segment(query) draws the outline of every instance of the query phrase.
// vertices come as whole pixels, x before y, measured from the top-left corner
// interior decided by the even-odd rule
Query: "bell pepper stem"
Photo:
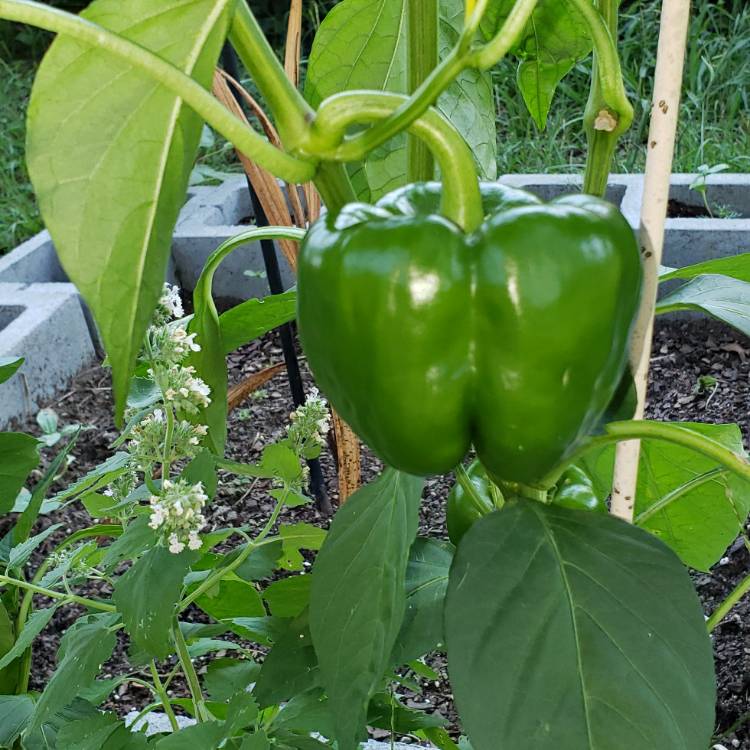
[[[463,138],[443,116],[435,110],[429,110],[411,125],[410,131],[426,143],[438,162],[444,180],[443,201],[441,207],[442,214],[467,232],[473,231],[482,223],[483,215],[477,174],[472,153]],[[321,106],[311,129],[312,145],[316,147],[325,141],[326,135],[332,131],[344,132],[349,125],[387,118],[408,98],[402,95],[380,92],[362,91],[338,94],[327,99]],[[367,151],[352,153],[343,147],[326,154],[324,158],[340,161],[361,160]]]
[[[317,167],[314,163],[298,159],[272,145],[263,137],[249,128],[223,106],[202,86],[180,70],[149,50],[83,18],[30,0],[0,0],[0,18],[27,24],[70,37],[90,46],[105,50],[140,70],[179,97],[211,126],[233,143],[240,151],[277,176],[289,182],[304,182],[312,177]]]

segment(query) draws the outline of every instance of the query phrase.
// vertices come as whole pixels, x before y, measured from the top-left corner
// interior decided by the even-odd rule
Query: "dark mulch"
[[[660,419],[739,423],[746,438],[750,433],[750,341],[720,324],[694,319],[657,323],[648,416]],[[717,707],[718,736],[726,747],[750,750],[750,727],[746,717],[750,709],[750,599],[746,599],[714,633],[719,692]],[[104,460],[110,453],[108,446],[117,434],[111,419],[112,408],[108,371],[96,366],[81,375],[73,389],[49,404],[57,410],[63,423],[93,424],[97,429],[81,434],[68,479],[81,474]],[[289,388],[283,375],[279,375],[230,419],[228,455],[240,461],[257,460],[264,445],[282,436],[292,407]],[[264,486],[231,479],[223,484],[211,509],[210,522],[220,526],[238,522],[262,525],[272,508]],[[738,542],[709,575],[695,574],[694,580],[706,612],[710,612],[750,570],[750,557],[742,544]],[[41,689],[53,669],[60,635],[73,619],[74,611],[59,612],[35,649],[32,688]],[[272,335],[229,357],[232,383],[283,358]],[[421,513],[421,533],[445,537],[444,499],[451,485],[450,477],[437,477],[428,481]],[[407,696],[407,701],[416,707],[434,708],[453,720],[455,716],[443,657],[437,654],[430,662],[441,674],[439,682],[423,682],[423,697]],[[121,712],[144,705],[148,698],[144,691],[129,685],[122,687],[110,704]],[[311,507],[288,510],[285,520],[304,520],[325,525],[329,520]],[[329,450],[321,458],[329,496],[337,502],[334,464]],[[67,532],[86,524],[86,513],[72,507],[63,514]],[[107,667],[114,675],[126,669],[124,641]],[[373,477],[381,466],[367,451],[364,460],[364,479]],[[716,377],[716,385],[701,393],[695,389],[699,378],[706,375]],[[32,420],[24,428],[33,433],[36,427]],[[312,382],[305,371],[308,386]]]

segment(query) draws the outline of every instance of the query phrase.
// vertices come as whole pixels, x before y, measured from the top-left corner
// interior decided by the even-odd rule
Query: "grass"
[[[690,27],[690,51],[686,65],[685,90],[675,161],[675,171],[694,172],[703,164],[727,163],[732,171],[750,172],[750,6],[743,0],[716,0],[699,4]],[[585,138],[582,131],[582,119],[590,77],[590,62],[581,63],[559,88],[545,132],[539,132],[526,111],[515,86],[515,63],[507,60],[494,72],[498,110],[499,173],[528,172],[567,173],[581,171],[585,160]],[[0,54],[0,204],[0,255],[41,229],[41,223],[23,162],[25,129],[24,116],[35,64],[27,60],[19,60],[4,49]],[[633,0],[624,4],[621,25],[621,52],[627,85],[637,112],[633,127],[621,141],[616,157],[614,172],[643,171],[659,18],[659,3],[655,0]],[[218,171],[236,170],[231,149],[219,138],[202,150],[200,163]],[[312,28],[319,22],[317,17],[309,19]]]

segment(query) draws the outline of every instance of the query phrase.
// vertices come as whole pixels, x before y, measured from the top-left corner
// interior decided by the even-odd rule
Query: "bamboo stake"
[[[644,271],[643,297],[631,345],[630,359],[638,396],[638,406],[634,419],[640,419],[644,417],[653,329],[654,310],[658,288],[658,275],[661,262],[682,85],[683,72],[690,12],[690,0],[664,0],[662,10],[644,185],[640,232],[640,242]],[[627,441],[617,445],[611,510],[612,514],[632,523],[634,513],[640,448],[640,441]]]

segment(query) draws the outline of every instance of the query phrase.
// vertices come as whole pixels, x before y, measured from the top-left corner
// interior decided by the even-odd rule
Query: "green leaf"
[[[29,171],[46,225],[51,233],[63,267],[91,307],[111,362],[117,414],[122,414],[135,361],[164,281],[173,228],[185,196],[190,172],[198,147],[202,125],[199,117],[182,104],[181,100],[143,72],[119,58],[61,35],[56,39],[43,60],[34,83],[29,110],[27,156]],[[227,28],[231,0],[176,0],[156,8],[151,0],[133,0],[124,5],[118,0],[96,0],[81,14],[88,20],[98,23],[151,50],[208,88]]]
[[[13,650],[16,642],[15,637],[15,626],[9,614],[7,606],[12,606],[9,601],[7,605],[0,601],[0,654],[6,654]],[[10,659],[7,663],[11,665],[0,669],[0,688],[1,694],[9,694],[13,693],[17,690],[19,681],[19,672],[20,664],[10,664],[14,660]]]
[[[188,748],[195,750],[214,750],[225,737],[224,722],[206,722],[185,728],[157,741],[155,746],[156,750],[184,750]]]
[[[664,268],[660,274],[660,282],[676,279],[689,279],[708,274],[728,276],[746,282],[750,282],[750,253],[743,253],[733,256],[714,259],[678,269]]]
[[[443,612],[445,595],[447,590],[449,569],[456,549],[449,543],[427,538],[418,538],[411,547],[406,574],[406,608],[402,625],[391,656],[391,665],[398,666],[414,660],[439,647],[444,643],[443,625]]]
[[[133,560],[149,549],[153,548],[157,541],[157,536],[155,531],[149,527],[149,515],[143,514],[130,521],[122,535],[118,538],[107,548],[102,563],[104,570],[110,571],[124,560]]]
[[[301,614],[308,606],[310,599],[310,590],[312,582],[312,577],[308,575],[298,575],[276,581],[267,587],[263,593],[263,597],[266,601],[273,616],[281,618],[295,617]]]
[[[280,567],[292,571],[300,571],[304,569],[303,558],[300,552],[301,549],[312,550],[320,550],[326,536],[325,530],[304,522],[290,525],[281,525],[279,529],[279,535],[282,541],[282,555],[278,562]]]
[[[235,618],[230,621],[233,631],[246,639],[260,643],[264,645],[271,645],[276,642],[287,632],[289,621],[285,619],[271,616],[263,617]]]
[[[446,722],[438,712],[428,714],[421,711],[409,708],[402,704],[396,697],[386,693],[377,693],[372,699],[368,708],[368,715],[367,722],[369,726],[393,731],[400,734],[411,734],[424,728],[445,726]]]
[[[517,81],[527,107],[540,130],[544,129],[553,98],[560,81],[571,71],[576,62],[588,56],[592,49],[592,42],[586,22],[575,6],[568,0],[540,0],[532,14],[531,19],[515,44],[512,51],[520,60]],[[489,6],[483,22],[483,28],[487,36],[493,36],[500,28],[513,6],[513,2],[492,2]]]
[[[267,476],[274,477],[288,484],[293,484],[299,481],[302,474],[302,469],[300,461],[296,453],[284,442],[276,442],[264,448],[260,464]]]
[[[446,632],[451,683],[460,717],[475,750],[533,746],[537,750],[633,750],[637,748],[672,748],[706,750],[714,727],[715,686],[712,649],[701,606],[686,570],[671,550],[652,536],[607,514],[586,513],[522,500],[480,519],[461,540],[451,572],[446,609]]]
[[[23,357],[0,357],[0,385],[10,379],[25,361]]]
[[[314,108],[330,95],[353,89],[373,89],[407,94],[407,0],[344,0],[335,5],[325,18],[316,35],[311,51],[304,94]],[[481,175],[489,180],[496,177],[496,139],[494,101],[490,75],[472,70],[463,72],[438,100],[437,106],[458,129],[475,154]],[[372,152],[365,163],[352,177],[360,198],[373,202],[390,190],[406,183],[406,136],[401,134]],[[442,59],[454,45],[463,25],[464,8],[462,0],[440,0],[439,50]]]
[[[8,568],[11,569],[23,567],[35,549],[40,546],[43,542],[64,524],[59,523],[51,526],[38,534],[15,546],[11,549],[8,560]]]
[[[101,488],[106,486],[123,473],[127,468],[131,458],[129,453],[121,451],[114,454],[65,489],[54,496],[53,500],[61,502],[82,496],[89,492],[95,492]]]
[[[324,736],[329,736],[334,732],[327,698],[321,689],[313,689],[296,695],[286,702],[271,723],[270,728],[273,734],[280,729],[298,732],[315,732]]]
[[[237,578],[227,578],[195,600],[195,604],[214,619],[219,621],[239,617],[258,617],[266,614],[261,598],[253,585]]]
[[[157,659],[165,659],[173,650],[170,634],[175,606],[181,594],[183,579],[191,564],[197,557],[196,553],[186,551],[179,554],[172,554],[165,547],[157,546],[148,551],[122,576],[115,583],[113,600],[122,617],[125,628],[136,647]]]
[[[330,700],[336,729],[335,737],[341,750],[354,750],[365,726],[369,699],[378,687],[389,664],[392,651],[402,624],[405,608],[405,579],[410,549],[416,533],[423,480],[388,469],[378,479],[357,491],[337,513],[313,569],[310,614],[310,625],[324,685]]]
[[[0,514],[6,514],[13,508],[18,494],[22,488],[26,479],[32,470],[37,467],[40,459],[39,452],[39,443],[35,438],[22,433],[0,432]]]
[[[234,571],[238,576],[246,580],[255,581],[259,581],[270,577],[273,571],[277,569],[277,563],[282,551],[282,544],[280,539],[269,539],[267,538],[262,545],[254,549],[240,566]]]
[[[38,700],[29,732],[31,733],[61,709],[70,704],[72,698],[82,689],[92,684],[102,665],[112,655],[116,642],[116,637],[111,628],[116,620],[116,615],[108,614],[91,616],[80,618],[73,626],[68,629],[62,639],[58,655],[60,659],[58,666]]]
[[[294,696],[317,686],[319,679],[318,662],[310,633],[308,621],[308,612],[304,613],[289,623],[286,633],[280,637],[264,660],[256,686],[253,692],[261,708],[279,704],[289,700]]]
[[[746,335],[750,335],[750,283],[729,276],[713,275],[704,275],[695,278],[658,301],[656,308],[656,314],[687,310],[703,312],[735,328]]]
[[[244,691],[257,679],[260,668],[254,661],[246,659],[238,659],[225,658],[213,660],[208,666],[203,681],[204,687],[211,700],[222,702],[230,700],[234,694]]]
[[[675,551],[686,565],[707,572],[724,554],[727,548],[741,532],[750,511],[750,487],[744,480],[726,471],[713,460],[687,448],[664,441],[645,439],[641,441],[641,455],[637,485],[634,523],[658,537]],[[603,498],[610,494],[615,455],[614,445],[588,452],[581,464],[594,483],[598,497]],[[740,427],[733,424],[716,425],[700,423],[668,423],[670,429],[696,432],[718,443],[739,455],[745,455]]]
[[[1,695],[0,700],[0,745],[10,748],[27,725],[34,711],[34,701],[27,695]]]
[[[0,670],[4,669],[14,661],[23,655],[26,649],[30,647],[35,639],[44,629],[50,621],[56,610],[56,606],[43,609],[36,610],[30,615],[18,637],[11,648],[5,653],[0,661]]]
[[[241,646],[232,642],[218,639],[206,638],[201,638],[192,643],[188,648],[188,653],[192,659],[196,659],[211,653],[222,651],[241,650]]]
[[[109,712],[64,724],[60,729],[57,736],[57,747],[62,748],[74,748],[78,750],[134,750],[138,748],[146,748],[147,741],[144,735],[132,732],[114,713]]]
[[[95,707],[83,700],[76,698],[70,704],[55,712],[42,723],[41,727],[25,734],[23,738],[23,750],[53,750],[57,747],[56,742],[59,731],[67,724],[81,719],[94,718],[100,714]]]
[[[282,325],[295,319],[297,299],[296,289],[291,289],[285,292],[260,299],[250,299],[232,308],[219,316],[221,335],[225,354],[229,354],[246,344]]]

